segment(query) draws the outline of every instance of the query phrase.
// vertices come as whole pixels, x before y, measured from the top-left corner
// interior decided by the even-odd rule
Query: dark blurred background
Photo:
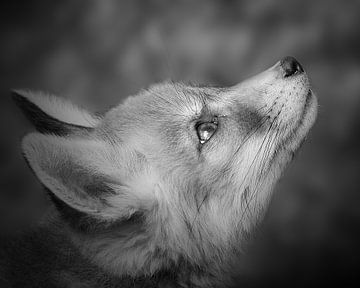
[[[301,151],[277,188],[267,216],[257,233],[254,241],[239,265],[239,287],[320,287],[330,283],[343,287],[359,287],[360,239],[360,51],[360,1],[314,0],[292,1],[288,0],[198,1],[133,0],[129,1],[105,0],[45,1],[2,1],[0,5],[0,53],[0,125],[1,137],[0,148],[0,230],[4,235],[33,225],[46,208],[47,200],[38,183],[24,163],[20,150],[20,137],[32,129],[11,101],[9,91],[13,88],[27,88],[43,90],[68,98],[94,111],[103,112],[126,97],[155,82],[171,79],[217,85],[230,85],[267,68],[285,55],[293,55],[301,62],[311,77],[313,88],[318,94],[320,106],[318,120]]]

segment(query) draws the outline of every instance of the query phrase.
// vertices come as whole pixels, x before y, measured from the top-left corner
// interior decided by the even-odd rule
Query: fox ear
[[[81,138],[74,139],[36,133],[32,133],[24,137],[22,144],[24,155],[36,175],[45,187],[59,200],[74,210],[96,218],[100,220],[106,220],[127,219],[137,212],[147,210],[152,204],[152,200],[150,196],[142,192],[133,191],[126,185],[120,181],[122,168],[114,153],[109,144],[99,140],[79,139]]]
[[[41,93],[37,93],[21,90],[12,90],[12,96],[15,102],[21,109],[25,115],[38,131],[45,134],[65,135],[72,134],[85,134],[93,129],[99,122],[99,118],[80,108],[62,98],[48,95]]]

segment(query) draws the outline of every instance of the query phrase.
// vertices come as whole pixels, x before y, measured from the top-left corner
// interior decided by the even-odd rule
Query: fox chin
[[[314,123],[317,112],[317,100],[311,89],[308,77],[299,63],[292,57],[285,57],[269,69],[232,87],[219,88],[190,86],[182,83],[166,83],[154,85],[134,96],[130,96],[122,103],[101,116],[95,115],[61,98],[42,93],[20,90],[13,91],[14,100],[37,130],[23,137],[22,148],[25,159],[51,199],[51,207],[37,226],[8,241],[1,250],[0,276],[15,287],[223,287],[230,286],[237,261],[241,256],[246,236],[263,217],[274,186]]]

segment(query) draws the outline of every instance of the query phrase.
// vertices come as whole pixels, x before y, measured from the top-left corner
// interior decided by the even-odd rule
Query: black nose
[[[284,77],[288,77],[293,75],[297,73],[301,73],[305,71],[303,69],[302,67],[298,61],[293,57],[289,56],[287,56],[280,61],[280,64],[284,71]]]

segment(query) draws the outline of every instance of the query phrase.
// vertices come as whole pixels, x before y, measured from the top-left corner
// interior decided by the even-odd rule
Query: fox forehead
[[[256,110],[245,102],[235,101],[227,96],[227,90],[223,88],[199,87],[186,85],[182,83],[171,83],[173,82],[154,85],[134,96],[128,97],[125,102],[111,109],[104,117],[98,128],[102,132],[113,141],[123,143],[132,143],[132,136],[136,137],[136,141],[144,141],[148,144],[152,143],[153,137],[164,135],[166,136],[164,144],[172,142],[185,137],[184,132],[194,128],[188,126],[193,124],[198,120],[209,121],[212,116],[229,117],[235,121],[244,125],[237,127],[240,129],[258,124],[261,116]]]
[[[139,125],[146,123],[146,127],[166,121],[187,121],[193,117],[200,115],[203,108],[209,102],[210,98],[215,98],[215,90],[212,94],[206,93],[200,88],[192,87],[177,83],[164,83],[152,86],[148,89],[141,92],[135,96],[128,97],[124,103],[119,105],[108,112],[105,116],[103,124],[117,131],[127,130],[129,127],[140,128]]]

